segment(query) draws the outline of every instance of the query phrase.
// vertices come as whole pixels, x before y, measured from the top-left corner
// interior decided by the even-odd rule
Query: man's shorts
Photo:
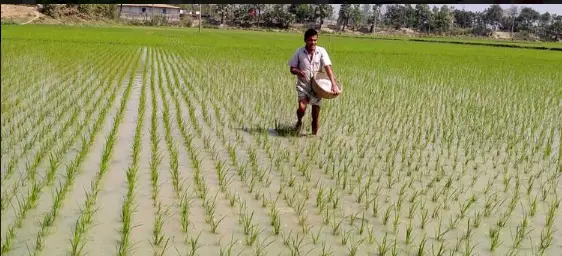
[[[301,86],[298,85],[296,88],[297,93],[299,102],[304,99],[308,99],[308,104],[319,106],[323,105],[322,104],[322,99],[316,95],[316,94],[312,89],[311,87],[305,88]]]

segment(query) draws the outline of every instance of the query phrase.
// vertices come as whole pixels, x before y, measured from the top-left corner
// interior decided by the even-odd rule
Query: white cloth
[[[316,72],[322,72],[325,66],[332,65],[330,58],[327,52],[323,47],[317,46],[311,58],[309,56],[305,47],[303,46],[296,50],[292,57],[290,59],[288,63],[290,67],[295,67],[304,72],[307,75],[303,78],[296,76],[296,88],[299,101],[307,96],[311,105],[321,105],[321,98],[316,96],[312,88],[312,79]]]

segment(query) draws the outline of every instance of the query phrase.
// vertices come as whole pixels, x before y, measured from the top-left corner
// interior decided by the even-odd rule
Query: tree
[[[503,14],[503,10],[500,5],[496,4],[494,4],[489,7],[485,12],[485,16],[487,23],[488,24],[492,25],[493,29],[496,30],[499,26],[500,25]]]
[[[296,15],[297,11],[296,8],[297,10],[297,4],[290,4],[288,7],[287,11],[292,14]]]
[[[528,31],[532,31],[534,27],[534,23],[539,20],[540,16],[540,15],[537,11],[530,7],[523,7],[520,12],[519,14],[518,21],[518,28],[519,30]]]
[[[461,10],[454,10],[453,13],[454,21],[457,26],[461,28],[472,28],[474,25],[475,18],[475,14],[473,12]]]
[[[339,15],[338,19],[341,23],[342,27],[341,31],[345,31],[345,28],[347,25],[351,15],[351,4],[345,3],[340,5]]]
[[[545,12],[547,13],[542,14],[539,19],[540,23],[539,24],[539,32],[540,30],[539,36],[543,38],[548,38],[548,31],[549,27],[552,22],[552,18],[549,12]]]
[[[428,31],[431,33],[431,28],[434,28],[434,31],[437,27],[437,18],[439,14],[439,8],[435,6],[432,9],[432,10],[429,21],[430,27]]]
[[[353,28],[356,29],[360,26],[362,20],[362,16],[360,8],[360,4],[353,4],[352,8],[351,9],[351,13],[350,17],[353,25]]]
[[[425,31],[429,31],[431,26],[431,19],[432,13],[430,9],[428,4],[417,4],[415,8],[416,16],[416,28],[419,30]]]
[[[221,19],[221,25],[224,24],[225,18],[233,11],[234,7],[234,5],[232,4],[217,4],[215,8],[214,8],[216,12],[220,15]]]
[[[413,28],[415,27],[417,22],[416,11],[412,5],[407,3],[403,9],[402,8],[404,17],[403,19],[405,23],[404,26],[409,28]]]
[[[511,40],[514,40],[514,36],[513,36],[515,24],[515,20],[518,15],[518,10],[517,6],[511,6],[507,11],[507,13],[509,17],[511,20]]]
[[[370,4],[363,4],[361,10],[361,20],[364,21],[369,21],[372,15],[372,11],[371,6]]]
[[[282,4],[274,4],[271,9],[271,10],[265,13],[264,14],[264,20],[268,25],[283,28],[288,28],[290,24],[294,22],[296,20],[296,16],[288,11],[288,9],[286,5]]]
[[[260,26],[260,22],[262,14],[262,12],[266,7],[268,5],[262,4],[254,4],[255,8],[257,11],[257,24],[258,28]]]
[[[296,7],[295,11],[296,21],[300,23],[302,23],[308,20],[308,19],[310,12],[308,4],[297,4]]]
[[[553,36],[555,41],[559,41],[562,37],[562,15],[553,15],[552,21],[552,25],[550,25],[549,32],[549,33],[552,38]]]
[[[451,13],[448,5],[442,5],[436,16],[435,22],[436,28],[438,31],[442,32],[446,32],[450,30],[453,20],[452,13]]]
[[[332,5],[328,4],[316,4],[316,12],[315,19],[320,19],[320,28],[321,28],[323,24],[325,19],[332,16],[333,12],[333,8]]]
[[[368,21],[371,26],[370,31],[371,33],[375,33],[375,30],[377,25],[377,21],[378,21],[380,17],[382,4],[375,4],[372,8],[373,12],[371,17],[370,17]]]
[[[397,5],[391,5],[387,6],[386,12],[384,16],[387,24],[395,28],[395,29],[399,29],[405,25],[406,23],[405,11],[405,7],[395,4]]]

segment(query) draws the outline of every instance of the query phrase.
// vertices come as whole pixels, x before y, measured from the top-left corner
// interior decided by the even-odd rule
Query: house
[[[148,20],[155,16],[161,16],[166,17],[168,21],[179,21],[181,8],[176,6],[164,4],[118,4],[117,8],[120,14],[120,18],[128,19],[141,20]]]

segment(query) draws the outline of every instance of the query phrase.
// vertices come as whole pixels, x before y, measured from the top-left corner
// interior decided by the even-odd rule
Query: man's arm
[[[324,70],[325,69],[328,76],[329,77],[332,84],[332,90],[335,94],[339,94],[340,93],[339,89],[336,85],[336,82],[334,74],[332,67],[331,59],[330,59],[328,54],[327,51],[323,50],[322,57],[322,62],[324,66]]]
[[[304,77],[305,76],[304,72],[299,69],[299,50],[297,50],[293,55],[289,61],[290,70],[289,70],[291,74],[296,75],[300,77]]]
[[[327,74],[330,79],[333,84],[335,80],[335,78],[333,72],[332,67],[331,65],[324,66],[325,69]]]

